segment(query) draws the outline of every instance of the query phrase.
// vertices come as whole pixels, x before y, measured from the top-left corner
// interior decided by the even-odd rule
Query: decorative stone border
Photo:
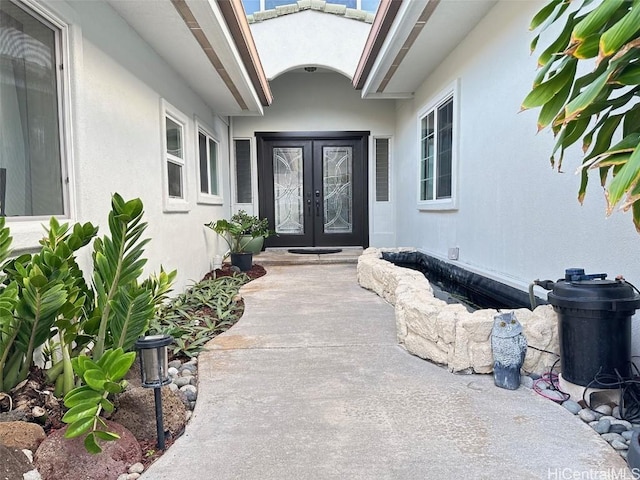
[[[373,291],[395,307],[398,341],[412,354],[448,367],[451,372],[472,373],[491,373],[493,364],[490,337],[496,310],[484,309],[469,313],[462,304],[449,304],[435,297],[430,284],[421,272],[397,266],[382,259],[382,249],[369,248],[359,257],[357,270],[359,285]],[[533,311],[526,309],[513,310],[524,331],[529,346],[523,367],[526,373],[542,373],[550,369],[558,357],[540,350],[559,354],[559,347],[556,314],[550,305],[541,305]],[[416,251],[409,248],[384,249],[385,252]]]

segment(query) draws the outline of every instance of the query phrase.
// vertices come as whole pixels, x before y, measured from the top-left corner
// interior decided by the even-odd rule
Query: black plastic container
[[[606,280],[606,274],[586,275],[583,269],[567,269],[565,279],[556,282],[553,291],[549,293],[548,298],[558,315],[558,323],[562,372],[563,378],[569,382],[582,386],[601,388],[615,388],[617,386],[593,380],[603,375],[630,377],[631,343],[631,318],[640,306],[640,297],[631,286],[622,281]]]

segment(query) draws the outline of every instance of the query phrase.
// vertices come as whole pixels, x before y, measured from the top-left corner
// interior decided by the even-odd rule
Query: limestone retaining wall
[[[496,310],[484,309],[470,313],[461,304],[449,304],[435,297],[428,281],[421,272],[397,266],[382,259],[382,250],[370,247],[359,257],[357,270],[359,285],[375,292],[395,307],[398,341],[412,354],[447,366],[452,372],[479,373],[491,373],[493,364],[490,337]],[[558,357],[540,351],[559,352],[557,325],[557,316],[550,305],[541,305],[533,311],[526,309],[513,310],[524,331],[529,346],[523,367],[526,373],[541,373],[548,370]],[[386,249],[383,251],[411,251],[411,249]]]

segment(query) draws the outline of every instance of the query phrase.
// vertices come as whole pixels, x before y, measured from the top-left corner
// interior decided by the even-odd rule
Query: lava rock
[[[25,474],[33,469],[33,467],[27,458],[20,449],[5,446],[0,444],[0,478],[5,479],[22,479],[24,474]]]
[[[133,434],[121,425],[112,421],[106,421],[108,430],[121,436],[118,440],[112,441],[100,442],[103,452],[97,455],[88,453],[84,446],[84,436],[68,439],[63,437],[67,427],[55,431],[42,442],[35,455],[35,464],[44,480],[76,479],[89,480],[103,480],[109,478],[117,478],[121,474],[126,472],[129,465],[140,462],[142,454],[139,444]]]

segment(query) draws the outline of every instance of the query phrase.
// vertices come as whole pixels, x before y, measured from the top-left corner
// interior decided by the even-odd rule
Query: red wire
[[[570,398],[570,395],[558,389],[556,386],[558,382],[558,375],[554,373],[550,372],[546,372],[538,379],[534,381],[533,388],[534,391],[545,398],[561,404],[562,403]],[[544,393],[549,390],[558,392],[562,395],[561,399],[552,397]],[[548,388],[540,388],[543,382]]]

